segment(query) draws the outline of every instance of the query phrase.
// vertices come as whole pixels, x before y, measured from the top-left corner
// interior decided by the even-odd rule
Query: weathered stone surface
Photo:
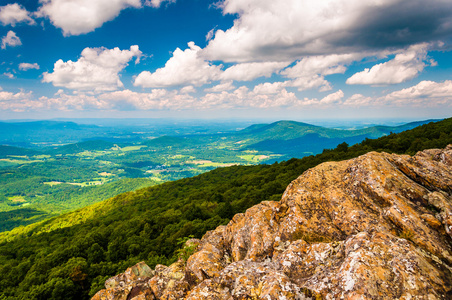
[[[113,277],[109,279],[105,282],[105,286],[108,290],[108,288],[123,287],[130,284],[132,282],[137,281],[141,281],[143,282],[154,276],[154,273],[151,268],[144,263],[145,262],[140,262],[134,266],[129,268],[123,273]]]
[[[289,185],[280,202],[263,202],[234,217],[229,224],[207,233],[200,241],[197,252],[190,257],[185,266],[181,263],[168,267],[156,266],[156,275],[148,282],[156,299],[369,299],[452,299],[452,145],[444,149],[434,149],[421,152],[412,157],[408,156],[373,152],[348,161],[325,163],[307,171]],[[97,299],[124,299],[110,291],[111,296]],[[100,294],[105,295],[110,292],[103,290]]]
[[[198,252],[194,253],[187,261],[187,277],[191,276],[192,280],[190,282],[192,286],[203,280],[218,276],[220,271],[226,266],[229,261],[229,258],[224,250],[224,241],[223,236],[226,226],[219,226],[218,228],[205,234],[200,243]]]
[[[149,279],[154,276],[154,271],[148,266],[143,261],[129,268],[123,273],[108,279],[105,283],[106,289],[100,291],[91,299],[96,300],[113,299],[122,300],[151,300],[155,299],[148,283]]]
[[[191,300],[198,299],[279,299],[305,299],[304,294],[301,289],[289,279],[289,277],[279,270],[279,265],[268,260],[260,262],[257,262],[246,259],[232,263],[222,270],[221,274],[213,279],[204,281],[196,287],[187,298]]]
[[[168,267],[161,265],[157,265],[155,269],[156,275],[148,282],[154,294],[157,299],[168,300],[172,300],[183,299],[190,288],[188,283],[185,277],[185,267],[183,262],[179,261],[175,263]]]
[[[271,255],[273,248],[273,243],[277,233],[278,225],[276,218],[279,211],[279,202],[265,201],[248,209],[245,214],[237,214],[226,227],[224,235],[224,242],[229,248],[233,261],[238,261],[243,259],[260,260]]]

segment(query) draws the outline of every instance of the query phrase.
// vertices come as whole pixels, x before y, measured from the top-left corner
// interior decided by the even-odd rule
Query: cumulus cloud
[[[201,86],[219,78],[222,66],[213,65],[198,55],[201,50],[194,42],[189,42],[188,45],[189,48],[183,51],[178,48],[173,52],[173,56],[168,60],[163,68],[159,68],[153,73],[146,71],[139,74],[134,81],[134,85],[148,88],[167,87],[185,85]]]
[[[300,60],[292,67],[287,68],[280,73],[285,77],[292,79],[288,84],[289,86],[297,87],[299,91],[318,88],[321,91],[327,91],[332,89],[331,85],[325,78],[326,75],[339,74],[346,72],[346,65],[363,57],[370,54],[350,53],[352,54],[335,54],[327,55],[307,56]]]
[[[170,3],[174,3],[177,1],[175,0],[146,0],[145,5],[150,6],[155,8],[159,8],[163,2],[164,4],[165,2],[169,4]]]
[[[18,93],[14,93],[1,90],[0,91],[0,101],[11,101],[23,99],[28,98],[31,94],[31,92],[27,93],[26,93],[22,91]]]
[[[309,77],[317,74],[324,75],[329,75],[333,74],[344,73],[346,70],[345,64],[349,63],[352,61],[362,58],[363,55],[355,54],[331,54],[333,55],[310,56],[305,57],[297,62],[295,66],[288,68],[281,72],[281,74],[289,78]]]
[[[17,23],[20,23],[25,22],[31,25],[36,23],[35,22],[31,17],[29,12],[24,8],[20,5],[16,3],[12,3],[14,4],[9,4],[5,6],[0,7],[0,22],[4,25],[10,25],[14,27]]]
[[[250,81],[260,77],[270,77],[274,72],[278,71],[283,68],[290,64],[290,62],[256,62],[254,63],[247,63],[237,64],[228,68],[220,75],[220,79],[227,81],[229,80],[244,81]]]
[[[294,93],[289,92],[285,89],[283,89],[274,94],[264,94],[251,90],[244,86],[243,86],[231,92],[224,91],[220,93],[208,93],[200,99],[203,103],[204,107],[224,109],[237,108],[256,108],[265,109],[272,108],[291,107],[296,105],[299,101]]]
[[[0,110],[12,111],[16,112],[20,112],[44,106],[39,101],[33,100],[32,92],[26,92],[22,91],[15,93],[4,91],[0,89]]]
[[[66,111],[76,110],[93,109],[101,110],[110,107],[109,103],[92,95],[78,94],[67,95],[61,89],[52,97],[46,97],[44,96],[37,99],[32,92],[26,92],[21,90],[20,92],[15,93],[4,91],[0,91],[0,110],[17,112],[32,111],[47,111],[51,110]]]
[[[122,109],[127,108],[131,110],[180,110],[201,108],[197,99],[186,93],[180,93],[177,91],[168,91],[164,89],[154,89],[150,92],[144,93],[139,93],[128,90],[119,91],[103,94],[99,97],[103,100],[107,101],[116,109]]]
[[[288,86],[289,82],[277,82],[271,83],[267,82],[265,83],[259,84],[254,87],[253,91],[257,94],[276,94],[280,92],[286,87]]]
[[[90,32],[100,27],[106,22],[112,20],[119,15],[122,10],[131,7],[138,8],[142,7],[141,0],[98,0],[94,1],[80,0],[41,0],[42,5],[39,9],[37,15],[43,17],[48,17],[54,26],[62,29],[65,36],[74,35],[78,35]]]
[[[288,90],[279,83],[257,85],[253,90],[243,86],[233,90],[207,93],[199,98],[194,97],[188,93],[176,90],[169,91],[165,89],[153,89],[149,92],[143,93],[125,90],[101,93],[96,95],[81,93],[66,94],[62,89],[52,97],[41,97],[36,100],[30,92],[11,93],[0,89],[0,109],[15,111],[60,110],[64,111],[77,110],[102,110],[106,111],[117,110],[192,110],[247,109],[251,108],[260,109],[271,109],[288,108],[298,110],[315,108],[324,109],[335,107],[379,107],[383,106],[398,107],[439,107],[452,106],[452,80],[441,82],[423,81],[412,87],[398,91],[379,97],[370,97],[360,94],[355,94],[344,100],[344,94],[342,90],[331,93],[322,98],[300,98]]]
[[[371,97],[360,94],[354,94],[343,102],[343,105],[355,107],[379,107],[383,106],[394,107],[403,107],[407,108],[414,107],[443,107],[452,105],[452,80],[447,80],[442,82],[426,81],[422,81],[415,86],[392,92],[380,97]]]
[[[22,45],[22,43],[20,39],[16,34],[16,33],[12,31],[8,31],[7,35],[2,38],[2,43],[1,48],[4,49],[8,46],[14,47]]]
[[[354,94],[342,103],[346,106],[357,107],[364,107],[373,105],[376,103],[376,99],[375,99],[371,97],[365,96],[361,94]]]
[[[109,102],[104,100],[99,97],[93,95],[89,95],[82,93],[67,94],[60,90],[52,97],[40,97],[39,100],[44,105],[41,109],[51,109],[63,111],[86,110],[108,110],[111,108],[111,104]]]
[[[214,82],[221,81],[218,85],[204,89],[208,93],[231,91],[232,81],[249,81],[278,74],[282,76],[284,81],[258,88],[270,90],[276,88],[271,95],[290,87],[303,91],[313,89],[323,92],[332,90],[333,86],[326,77],[335,74],[343,74],[352,63],[368,58],[381,59],[395,54],[394,59],[354,75],[346,82],[350,84],[375,84],[403,82],[413,78],[429,64],[433,66],[435,62],[428,62],[427,53],[432,44],[427,42],[452,36],[452,24],[449,20],[452,15],[452,7],[443,0],[432,0],[426,8],[424,0],[380,0],[376,1],[344,0],[325,1],[309,0],[224,0],[214,5],[225,13],[237,16],[232,27],[227,30],[213,29],[206,34],[207,45],[203,50],[191,42],[187,50],[176,49],[164,67],[158,69],[153,72],[144,71],[135,78],[134,85],[149,88],[159,88],[189,86],[197,87]],[[225,71],[222,65],[213,64],[214,61],[232,63]],[[159,6],[162,1],[155,1],[155,6]],[[422,26],[417,25],[422,18]]]
[[[219,92],[231,90],[237,88],[233,85],[233,81],[232,80],[230,81],[222,82],[210,88],[207,88],[203,90],[206,92],[210,92],[214,93],[215,92]]]
[[[16,78],[15,75],[9,72],[4,73],[2,74],[10,79],[15,79]]]
[[[344,94],[342,90],[338,90],[337,92],[329,94],[320,100],[320,104],[324,104],[328,105],[330,104],[339,103],[340,101],[344,96]]]
[[[19,111],[30,110],[59,110],[63,111],[80,110],[102,110],[106,111],[117,110],[122,111],[145,110],[214,110],[236,108],[254,108],[258,109],[289,108],[299,109],[312,106],[327,107],[342,97],[338,91],[320,100],[316,99],[298,99],[294,93],[289,92],[284,88],[274,93],[266,93],[255,89],[251,90],[244,86],[229,92],[225,91],[216,93],[209,93],[199,98],[176,90],[170,91],[163,89],[153,89],[149,92],[142,93],[126,90],[107,92],[95,95],[80,93],[67,94],[61,90],[52,97],[41,97],[37,100],[33,98],[31,94],[20,93],[16,95],[8,92],[0,93],[0,108]],[[2,103],[2,95],[9,103]]]
[[[350,0],[324,1],[310,0],[224,0],[219,6],[225,14],[239,15],[231,28],[225,31],[217,30],[214,37],[203,52],[209,59],[230,62],[247,62],[259,60],[266,61],[278,58],[282,60],[299,59],[303,56],[316,55],[325,55],[337,53],[351,53],[403,47],[418,43],[451,37],[452,26],[450,22],[452,15],[452,7],[448,1],[440,0],[431,0],[427,6],[423,0],[388,0],[372,1]],[[422,25],[418,24],[422,19]]]
[[[313,107],[322,108],[340,104],[344,94],[341,90],[328,95],[321,99],[313,98],[298,98],[294,93],[290,92],[284,87],[284,83],[265,83],[256,86],[251,90],[244,86],[241,87],[231,92],[224,91],[220,93],[208,93],[200,99],[203,101],[205,107],[212,107],[225,109],[234,108],[256,108],[261,109],[284,108],[288,108],[299,109],[309,107]]]
[[[153,88],[168,87],[186,85],[200,86],[214,81],[221,80],[222,82],[239,81],[250,81],[260,77],[269,77],[275,72],[287,66],[291,62],[269,62],[247,63],[234,65],[223,71],[221,65],[214,65],[203,58],[200,54],[202,49],[194,44],[194,42],[189,42],[187,49],[183,51],[178,48],[173,52],[173,56],[169,59],[163,68],[159,68],[154,72],[145,71],[139,74],[134,81],[134,85],[149,88]]]
[[[183,94],[195,93],[196,91],[196,90],[193,86],[189,85],[191,86],[186,86],[181,89],[180,88],[180,93]]]
[[[40,70],[40,66],[36,63],[20,63],[19,65],[19,69],[25,71],[32,69]]]
[[[105,91],[115,90],[123,86],[118,74],[125,68],[133,57],[137,57],[137,63],[142,53],[137,45],[130,46],[130,50],[121,50],[118,48],[111,49],[101,48],[86,48],[82,51],[81,56],[76,62],[70,61],[64,62],[60,59],[54,65],[53,73],[44,72],[43,76],[43,82],[51,83],[55,86],[78,90]]]
[[[427,106],[427,107],[443,105],[452,105],[452,80],[447,80],[443,82],[423,81],[414,86],[393,92],[379,99],[379,101],[387,104],[399,106],[421,106],[419,107]]]
[[[406,50],[396,55],[393,59],[383,63],[378,64],[369,69],[367,68],[363,71],[357,73],[347,79],[346,84],[364,84],[368,85],[387,84],[394,84],[404,82],[415,77],[427,66],[426,62],[427,58],[427,50],[429,46],[426,42],[422,44],[414,45]],[[434,61],[430,64],[435,65]]]

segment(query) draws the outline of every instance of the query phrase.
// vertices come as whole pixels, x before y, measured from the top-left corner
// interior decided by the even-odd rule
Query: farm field
[[[372,138],[413,127],[419,123],[408,124],[396,127],[374,127],[355,130],[339,130],[290,121],[282,121],[269,124],[256,124],[240,130],[232,130],[213,133],[202,127],[186,135],[162,135],[155,138],[156,132],[143,132],[135,140],[119,139],[114,141],[97,138],[55,146],[25,148],[6,145],[0,146],[0,214],[0,231],[5,231],[22,225],[26,225],[101,201],[125,192],[166,182],[195,176],[217,168],[241,165],[269,164],[320,153],[325,149],[336,147],[340,143],[354,144],[368,138]],[[43,129],[42,134],[48,140],[54,133],[55,143],[61,140],[62,133],[48,132]],[[102,129],[111,133],[112,129],[95,127],[94,133],[98,134]],[[187,132],[186,128],[172,132]],[[89,136],[89,132],[84,132],[82,136]],[[138,130],[132,127],[130,131]],[[126,136],[130,135],[124,130]]]

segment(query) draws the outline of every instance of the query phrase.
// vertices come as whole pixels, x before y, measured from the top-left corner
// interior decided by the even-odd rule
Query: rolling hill
[[[199,238],[207,231],[227,222],[235,214],[265,200],[279,200],[287,185],[306,170],[323,162],[349,159],[371,151],[382,151],[413,154],[417,151],[430,148],[443,148],[452,142],[452,118],[435,123],[426,124],[411,130],[373,140],[368,139],[351,147],[343,144],[332,150],[327,150],[318,155],[270,165],[239,166],[217,169],[192,178],[188,178],[124,194],[100,203],[27,227],[0,234],[0,298],[13,299],[87,299],[100,289],[107,278],[142,260],[152,267],[159,263],[167,264],[177,259],[178,242],[191,235]]]
[[[355,130],[345,130],[328,128],[292,121],[281,121],[266,125],[262,124],[249,127],[238,133],[238,135],[243,135],[242,138],[247,139],[247,144],[246,148],[250,150],[267,151],[274,153],[282,154],[285,159],[292,157],[304,157],[302,156],[321,153],[323,149],[334,148],[339,144],[345,142],[350,145],[356,144],[368,138],[373,139],[393,133],[398,133],[407,130],[432,122],[436,122],[439,120],[427,120],[425,121],[413,122],[398,126],[374,126],[367,128]]]
[[[41,154],[40,152],[32,149],[28,149],[19,147],[8,146],[4,145],[0,145],[0,158],[5,158],[9,156],[24,156],[24,155],[28,156],[33,155],[37,155]]]
[[[89,125],[79,124],[72,122],[42,121],[30,121],[28,122],[0,122],[0,144],[33,148],[45,146],[52,144],[59,144],[74,143],[93,136],[100,135],[104,130],[100,127],[93,125]]]

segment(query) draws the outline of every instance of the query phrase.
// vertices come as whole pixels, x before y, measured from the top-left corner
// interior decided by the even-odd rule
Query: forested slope
[[[179,240],[191,235],[198,237],[221,224],[226,224],[232,216],[264,200],[279,200],[287,185],[306,170],[322,162],[352,158],[370,151],[381,151],[413,154],[419,150],[430,148],[442,148],[452,143],[452,118],[440,122],[427,124],[406,132],[391,135],[375,140],[366,140],[359,144],[349,147],[344,143],[332,150],[326,150],[321,154],[270,165],[238,166],[218,169],[198,176],[124,194],[95,205],[41,223],[31,230],[23,229],[21,233],[16,230],[15,235],[0,235],[3,241],[0,245],[0,299],[87,299],[101,288],[105,279],[142,260],[153,267],[157,263],[168,263],[175,260]]]

